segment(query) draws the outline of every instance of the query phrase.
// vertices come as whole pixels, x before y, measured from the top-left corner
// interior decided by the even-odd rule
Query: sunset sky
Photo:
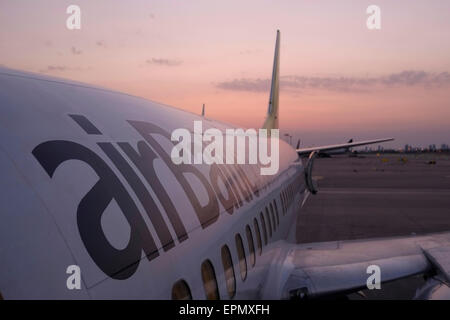
[[[302,146],[344,142],[350,138],[361,139],[395,137],[396,141],[385,146],[399,147],[407,143],[415,145],[450,143],[450,0],[415,1],[389,0],[358,1],[264,0],[246,1],[102,0],[0,0],[0,66],[72,79],[136,95],[198,113],[205,102],[207,117],[234,123],[246,127],[261,127],[267,107],[276,30],[281,30],[281,64],[280,129],[302,139]],[[66,25],[66,9],[71,3],[81,7],[81,30],[67,30]],[[381,8],[381,30],[368,30],[366,26],[366,8],[373,3]]]

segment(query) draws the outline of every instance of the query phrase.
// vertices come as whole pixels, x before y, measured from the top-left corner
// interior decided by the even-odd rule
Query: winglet
[[[203,103],[201,116],[204,117],[205,115],[205,103],[204,105]]]
[[[279,129],[278,115],[279,113],[279,62],[280,40],[280,32],[281,31],[277,30],[277,34],[276,41],[274,59],[272,76],[270,96],[269,100],[267,116],[264,123],[262,128],[267,130],[274,129]]]

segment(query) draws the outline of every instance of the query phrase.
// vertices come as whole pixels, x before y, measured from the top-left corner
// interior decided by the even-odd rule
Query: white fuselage
[[[302,163],[294,149],[280,139],[280,165],[278,175],[260,176],[259,165],[175,165],[170,162],[170,133],[177,128],[191,128],[194,120],[203,120],[203,126],[223,130],[231,126],[140,98],[72,82],[0,68],[0,164],[1,168],[0,191],[1,214],[0,235],[0,293],[6,298],[171,299],[174,284],[181,279],[185,281],[194,299],[207,298],[201,270],[202,263],[208,259],[212,264],[221,300],[230,298],[221,251],[226,244],[231,253],[235,282],[235,298],[265,298],[264,293],[271,290],[265,280],[279,240],[285,240],[295,234],[296,215],[306,195]],[[80,266],[82,281],[81,290],[67,288],[67,268],[70,264]],[[245,260],[239,261],[236,238],[240,234],[245,252]],[[246,229],[249,225],[255,249],[254,266]],[[261,235],[263,251],[259,252],[255,218]],[[264,227],[267,233],[267,245],[264,239]],[[244,261],[247,267],[246,276],[243,271]]]

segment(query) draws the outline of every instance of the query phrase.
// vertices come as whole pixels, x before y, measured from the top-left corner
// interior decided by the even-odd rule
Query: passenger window
[[[254,244],[252,233],[249,225],[247,225],[246,228],[246,235],[248,244],[249,252],[249,258],[251,266],[254,266],[256,261],[255,253],[255,249]]]
[[[229,298],[233,298],[235,294],[236,290],[236,285],[235,274],[234,272],[232,259],[230,251],[227,245],[224,245],[221,250],[221,254],[224,271],[226,281],[226,285],[229,296]]]
[[[261,235],[258,222],[256,218],[254,218],[254,227],[256,235],[257,244],[259,252],[259,255],[263,254],[262,253],[262,242]]]
[[[274,213],[273,207],[272,203],[269,204],[270,208],[270,212],[272,219],[274,230],[275,231],[277,226]]]
[[[239,233],[235,237],[236,245],[239,261],[241,277],[243,281],[246,279],[247,273],[247,266],[246,261],[245,252],[242,239]]]
[[[179,280],[173,285],[172,290],[172,299],[175,300],[191,300],[192,298],[190,290],[188,284],[183,280]]]
[[[201,272],[206,298],[209,300],[216,300],[220,299],[216,277],[213,265],[212,264],[209,260],[206,260],[202,263],[201,268]]]
[[[273,200],[273,201],[275,209],[275,210],[277,221],[278,226],[280,222],[279,217],[278,209],[276,199]]]
[[[272,237],[272,225],[269,213],[267,206],[265,208],[266,218],[268,225],[269,233],[269,237]]]
[[[265,219],[262,212],[260,212],[260,218],[263,232],[264,242],[266,246],[268,243],[267,231],[265,221]]]

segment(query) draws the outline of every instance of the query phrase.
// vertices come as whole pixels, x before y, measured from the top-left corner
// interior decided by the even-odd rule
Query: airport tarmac
[[[297,239],[299,243],[409,235],[445,231],[450,231],[450,156],[443,154],[377,154],[352,157],[341,155],[330,158],[319,158],[315,160],[313,176],[316,180],[319,192],[308,199],[297,220]],[[372,292],[366,293],[369,298],[411,298],[415,290],[411,290],[413,284],[417,285],[424,281],[416,277],[400,284],[400,287],[395,287],[395,283],[384,286],[393,288],[376,293]]]

